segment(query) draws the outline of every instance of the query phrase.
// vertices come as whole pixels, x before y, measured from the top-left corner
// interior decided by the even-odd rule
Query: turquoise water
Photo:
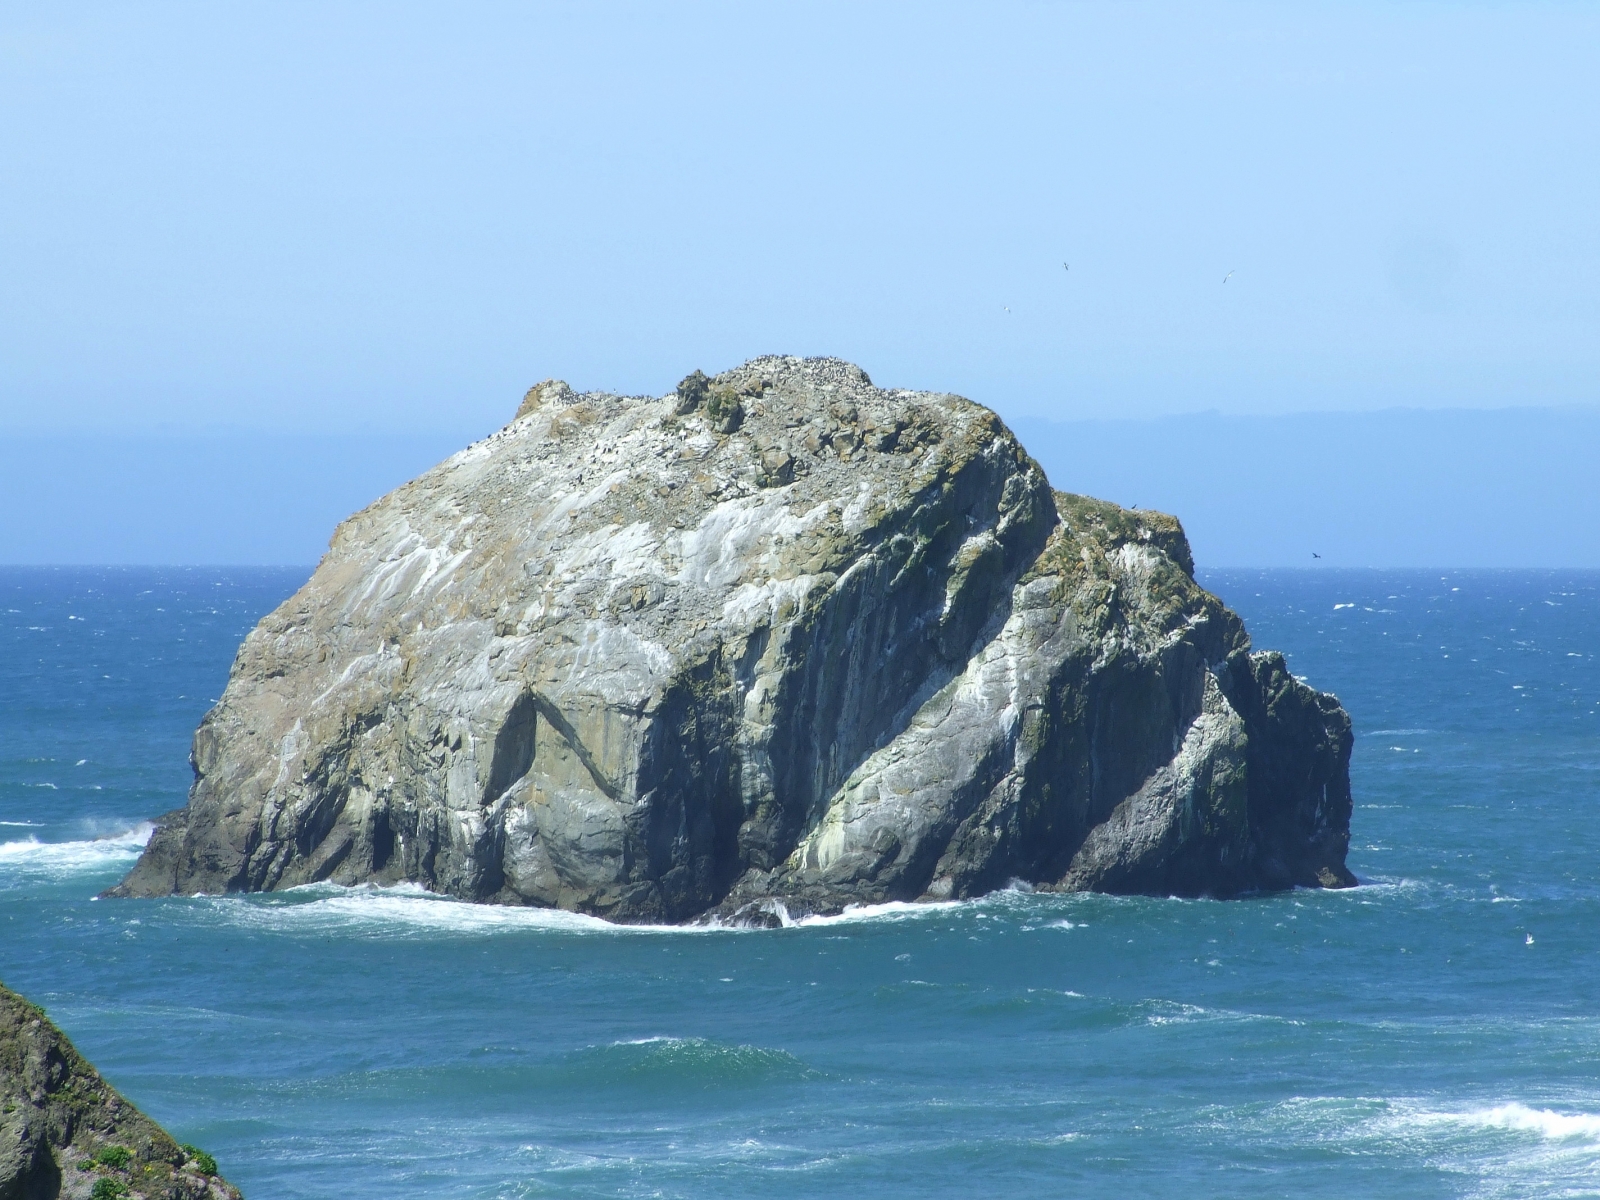
[[[1227,902],[1007,893],[962,905],[887,908],[770,932],[619,929],[570,915],[471,907],[413,892],[317,888],[255,898],[93,901],[136,857],[144,819],[183,802],[189,732],[222,686],[236,640],[301,578],[285,571],[2,571],[0,584],[0,978],[42,1004],[114,1083],[182,1139],[208,1147],[252,1200],[274,1197],[1173,1196],[1600,1196],[1600,662],[1600,573],[1211,572],[1203,580],[1247,617],[1258,645],[1287,649],[1294,671],[1341,694],[1355,721],[1353,868],[1365,885],[1344,893],[1301,892]]]

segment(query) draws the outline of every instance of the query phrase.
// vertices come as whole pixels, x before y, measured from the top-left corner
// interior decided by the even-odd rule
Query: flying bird
[[[1064,270],[1070,271],[1070,267],[1068,263],[1063,262]]]
[[[1225,284],[1228,280],[1236,272],[1230,270],[1224,278],[1222,282]]]
[[[1319,553],[1313,552],[1312,558],[1319,559],[1322,557]]]

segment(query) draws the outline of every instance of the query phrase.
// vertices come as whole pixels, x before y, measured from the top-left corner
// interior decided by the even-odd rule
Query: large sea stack
[[[554,380],[531,389],[512,423],[342,523],[312,579],[246,637],[223,695],[194,735],[189,806],[165,816],[119,896],[256,891],[311,883],[412,882],[469,900],[559,907],[632,922],[683,922],[707,915],[756,922],[872,901],[970,897],[1021,880],[1039,888],[1189,895],[1348,885],[1350,721],[1335,699],[1297,682],[1278,653],[1253,653],[1240,619],[1194,582],[1189,547],[1175,518],[1058,492],[995,414],[958,396],[876,388],[859,368],[838,360],[765,357],[710,379],[696,372],[664,399],[578,393]]]

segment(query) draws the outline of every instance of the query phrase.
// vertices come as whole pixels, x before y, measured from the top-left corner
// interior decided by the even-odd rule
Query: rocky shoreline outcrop
[[[239,1200],[241,1193],[217,1174],[216,1164],[206,1152],[179,1144],[107,1084],[38,1007],[0,985],[0,1200],[112,1200]]]
[[[831,912],[853,903],[976,896],[1019,879],[1039,888],[1224,896],[1262,889],[1348,886],[1350,721],[1335,699],[1295,680],[1277,653],[1253,653],[1240,619],[1195,583],[1188,545],[1175,518],[1058,492],[994,413],[957,396],[875,388],[862,370],[839,360],[767,357],[709,379],[697,372],[664,399],[576,393],[555,380],[532,388],[512,423],[342,523],[313,578],[245,638],[223,695],[195,733],[189,806],[165,817],[117,896],[258,891],[309,883],[413,882],[469,900],[562,907],[623,921],[770,920],[777,911]]]

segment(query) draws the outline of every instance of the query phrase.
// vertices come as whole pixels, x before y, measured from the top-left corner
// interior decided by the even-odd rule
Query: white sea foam
[[[1363,1157],[1394,1158],[1476,1180],[1458,1193],[1480,1197],[1595,1196],[1594,1180],[1600,1170],[1600,1113],[1532,1107],[1519,1102],[1445,1109],[1420,1099],[1322,1096],[1299,1097],[1263,1107],[1217,1108],[1218,1120],[1233,1129],[1243,1129],[1272,1144],[1331,1145]]]
[[[351,934],[372,937],[405,937],[432,932],[461,936],[491,936],[531,931],[618,936],[742,932],[738,927],[711,925],[694,926],[618,924],[598,917],[556,909],[473,903],[431,893],[416,884],[345,887],[321,884],[250,897],[202,897],[199,901],[202,911],[212,918],[266,932]]]
[[[778,921],[781,928],[804,928],[868,922],[899,921],[929,916],[964,908],[975,908],[981,905],[992,904],[998,898],[1009,894],[1027,895],[1019,890],[1008,889],[982,897],[957,901],[908,902],[897,901],[866,905],[850,905],[837,914],[805,914],[795,918],[781,901],[770,901],[770,912]],[[710,928],[746,928],[746,926],[724,926],[713,917]]]
[[[1400,896],[1411,896],[1436,890],[1441,886],[1421,880],[1387,876],[1371,876],[1363,878],[1358,877],[1358,886],[1351,888],[1313,889],[1310,894],[1320,902],[1329,903],[1352,902],[1370,905],[1384,898]]]
[[[862,922],[897,921],[920,918],[949,912],[977,901],[955,901],[911,902],[896,901],[878,904],[849,906],[838,914],[805,916],[792,922],[799,927],[824,926]]]
[[[1241,1024],[1261,1022],[1293,1026],[1304,1025],[1301,1020],[1276,1015],[1223,1008],[1209,1008],[1186,1003],[1161,1000],[1149,1000],[1137,1005],[1144,1013],[1145,1023],[1151,1026],[1182,1025],[1201,1023]]]
[[[148,841],[154,827],[150,822],[143,822],[134,827],[110,836],[81,841],[43,842],[34,837],[0,843],[0,870],[38,872],[56,876],[100,870],[135,859]]]
[[[1541,1140],[1588,1143],[1600,1150],[1600,1114],[1582,1112],[1564,1113],[1548,1109],[1536,1109],[1514,1102],[1495,1106],[1458,1112],[1425,1112],[1416,1114],[1414,1119],[1418,1124],[1455,1126],[1470,1129],[1501,1130],[1536,1134]]]
[[[527,931],[617,935],[765,933],[762,927],[710,921],[691,925],[620,924],[597,917],[557,909],[480,904],[431,893],[417,884],[340,886],[316,884],[263,895],[197,898],[203,912],[216,919],[270,932],[340,932],[379,937],[428,932],[486,936]],[[781,904],[774,906],[781,928],[792,929],[913,920],[995,902],[995,896],[963,901],[897,902],[849,907],[839,914],[791,917]]]
[[[1366,1153],[1398,1150],[1453,1174],[1478,1178],[1469,1194],[1485,1197],[1518,1197],[1556,1195],[1594,1195],[1593,1181],[1600,1166],[1600,1114],[1587,1111],[1559,1111],[1515,1102],[1444,1110],[1422,1101],[1402,1100],[1317,1103],[1308,1130],[1318,1141],[1341,1142]]]
[[[1140,1006],[1146,1009],[1145,1023],[1152,1026],[1160,1026],[1178,1024],[1189,1024],[1214,1018],[1214,1014],[1199,1006],[1175,1002],[1149,1001]]]

